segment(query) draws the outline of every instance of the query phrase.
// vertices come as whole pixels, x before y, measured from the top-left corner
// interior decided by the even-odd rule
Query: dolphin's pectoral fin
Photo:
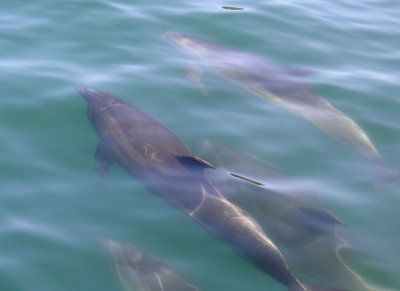
[[[322,232],[333,231],[333,226],[338,224],[343,225],[345,224],[337,217],[331,213],[325,210],[317,208],[301,207],[297,207],[305,217],[307,226],[315,230]]]
[[[190,81],[199,86],[202,92],[205,96],[208,96],[208,92],[207,91],[202,83],[202,77],[204,73],[204,72],[203,68],[199,65],[194,63],[189,63],[186,70],[186,76]]]
[[[200,158],[193,156],[176,156],[177,159],[180,163],[182,165],[186,168],[192,171],[198,171],[202,172],[204,170],[208,168],[215,169],[215,167],[206,161]]]
[[[114,160],[106,145],[102,142],[101,141],[96,148],[95,157],[95,169],[98,174],[103,178],[107,178],[107,174],[109,169],[114,162]]]

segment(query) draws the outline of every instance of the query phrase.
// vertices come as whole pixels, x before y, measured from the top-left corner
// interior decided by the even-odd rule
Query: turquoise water
[[[204,138],[236,147],[274,165],[294,178],[307,181],[317,188],[326,207],[344,222],[352,242],[366,257],[356,269],[362,277],[375,285],[400,291],[400,245],[399,184],[377,191],[372,186],[372,168],[354,151],[331,139],[298,116],[261,100],[212,73],[206,73],[202,81],[209,94],[204,96],[198,86],[185,77],[187,56],[159,36],[160,31],[176,31],[193,35],[264,58],[278,65],[311,68],[320,72],[307,78],[316,92],[354,120],[368,135],[390,168],[400,170],[399,100],[400,52],[400,4],[396,1],[334,1],[267,1],[263,2],[195,1],[57,1],[41,0],[28,2],[4,0],[0,5],[0,150],[0,181],[2,188],[0,199],[0,290],[120,290],[113,268],[98,239],[98,235],[133,244],[169,264],[186,279],[203,290],[285,290],[287,289],[250,265],[222,243],[217,241],[183,214],[150,193],[118,167],[112,167],[108,180],[101,179],[93,170],[93,156],[98,140],[86,117],[86,104],[73,87],[80,84],[107,91],[148,112],[173,130],[190,146],[194,138]],[[220,6],[238,6],[245,10],[225,10]]]

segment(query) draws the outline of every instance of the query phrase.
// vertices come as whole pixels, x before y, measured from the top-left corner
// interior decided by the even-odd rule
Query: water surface
[[[98,140],[86,117],[86,104],[73,89],[74,85],[81,84],[107,91],[146,111],[166,124],[190,146],[192,139],[200,137],[233,146],[271,163],[293,177],[309,181],[319,190],[325,206],[343,220],[355,245],[366,254],[366,259],[357,269],[364,278],[379,286],[400,290],[399,235],[399,184],[377,192],[371,185],[372,169],[354,151],[331,139],[307,122],[285,110],[258,99],[211,73],[205,74],[203,82],[210,95],[204,96],[199,88],[185,78],[187,57],[159,36],[162,31],[176,31],[193,35],[233,48],[260,56],[282,66],[307,67],[320,71],[308,78],[316,92],[358,123],[369,136],[389,167],[400,170],[399,100],[400,52],[399,45],[400,5],[395,1],[331,2],[309,0],[248,2],[244,1],[132,1],[114,0],[92,1],[58,1],[42,0],[27,2],[5,0],[1,2],[0,29],[0,163],[2,194],[0,198],[0,285],[2,290],[121,290],[111,265],[96,237],[100,235],[133,244],[171,265],[189,282],[204,290],[282,290],[286,289],[236,255],[231,249],[214,239],[184,215],[150,193],[118,167],[112,167],[109,180],[103,180],[93,171],[93,156]],[[245,10],[225,10],[222,6],[241,7]]]

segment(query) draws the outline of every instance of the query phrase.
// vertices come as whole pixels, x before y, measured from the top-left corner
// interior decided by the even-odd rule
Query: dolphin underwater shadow
[[[105,238],[101,238],[101,243],[112,259],[118,278],[126,290],[165,291],[196,291],[201,290],[196,287],[188,283],[178,275],[176,273],[169,265],[145,253],[136,247],[111,240]]]
[[[290,271],[282,254],[253,218],[240,208],[226,200],[218,190],[207,179],[204,174],[205,170],[214,168],[211,164],[191,155],[187,147],[175,133],[159,121],[135,107],[103,91],[77,86],[76,89],[88,103],[88,117],[101,142],[96,148],[95,159],[95,168],[100,175],[106,176],[108,170],[113,163],[117,163],[134,178],[139,180],[152,192],[183,212],[213,235],[229,245],[240,255],[249,261],[257,268],[292,290],[338,290],[330,287],[312,287],[306,286],[299,282]]]
[[[340,219],[324,209],[317,192],[310,186],[303,182],[287,176],[273,166],[258,160],[252,155],[218,143],[204,140],[196,140],[193,147],[195,154],[211,162],[217,167],[221,167],[242,177],[247,177],[247,180],[234,179],[225,172],[221,171],[220,175],[207,176],[212,182],[218,186],[226,199],[248,211],[257,221],[268,235],[276,244],[284,255],[291,269],[299,278],[312,278],[312,284],[326,285],[360,291],[383,290],[366,282],[362,277],[349,267],[345,260],[348,256],[357,259],[360,253],[356,250],[340,235],[343,231],[344,226]],[[249,183],[249,181],[257,181],[257,183]]]
[[[331,137],[355,149],[369,163],[374,167],[374,186],[379,189],[386,185],[400,181],[400,174],[386,167],[383,162],[379,153],[365,132],[351,119],[346,115],[332,106],[329,102],[317,95],[308,83],[306,77],[316,71],[309,69],[284,67],[276,65],[256,56],[226,47],[192,36],[176,32],[167,32],[160,34],[165,38],[195,58],[212,71],[258,97],[280,106],[302,117],[317,127]],[[204,94],[204,86],[200,83],[203,72],[199,66],[194,66],[192,71],[187,74],[189,78],[200,86]]]

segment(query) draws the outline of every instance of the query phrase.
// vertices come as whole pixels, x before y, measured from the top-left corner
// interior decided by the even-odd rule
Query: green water
[[[326,207],[342,219],[356,247],[367,257],[357,269],[362,277],[376,285],[400,291],[400,244],[399,184],[380,191],[374,190],[371,182],[372,168],[352,150],[329,138],[307,122],[285,110],[258,99],[212,73],[205,74],[203,82],[209,94],[205,97],[199,88],[185,78],[186,56],[159,36],[162,31],[177,31],[194,35],[233,48],[260,56],[279,65],[312,68],[320,72],[308,78],[315,91],[353,119],[368,135],[389,167],[400,170],[399,100],[400,78],[400,4],[396,1],[253,1],[140,1],[114,0],[92,1],[19,1],[3,0],[0,5],[0,184],[0,290],[121,290],[112,266],[97,239],[98,235],[133,244],[169,264],[191,283],[204,290],[287,290],[283,286],[253,267],[222,243],[217,241],[183,214],[150,193],[118,167],[112,167],[108,180],[100,179],[93,170],[93,156],[98,140],[86,117],[86,104],[74,90],[74,85],[80,84],[104,90],[120,97],[156,117],[177,133],[190,146],[193,138],[204,138],[236,147],[273,164],[293,177],[310,182],[317,188]],[[222,6],[241,7],[245,10],[226,10]]]

